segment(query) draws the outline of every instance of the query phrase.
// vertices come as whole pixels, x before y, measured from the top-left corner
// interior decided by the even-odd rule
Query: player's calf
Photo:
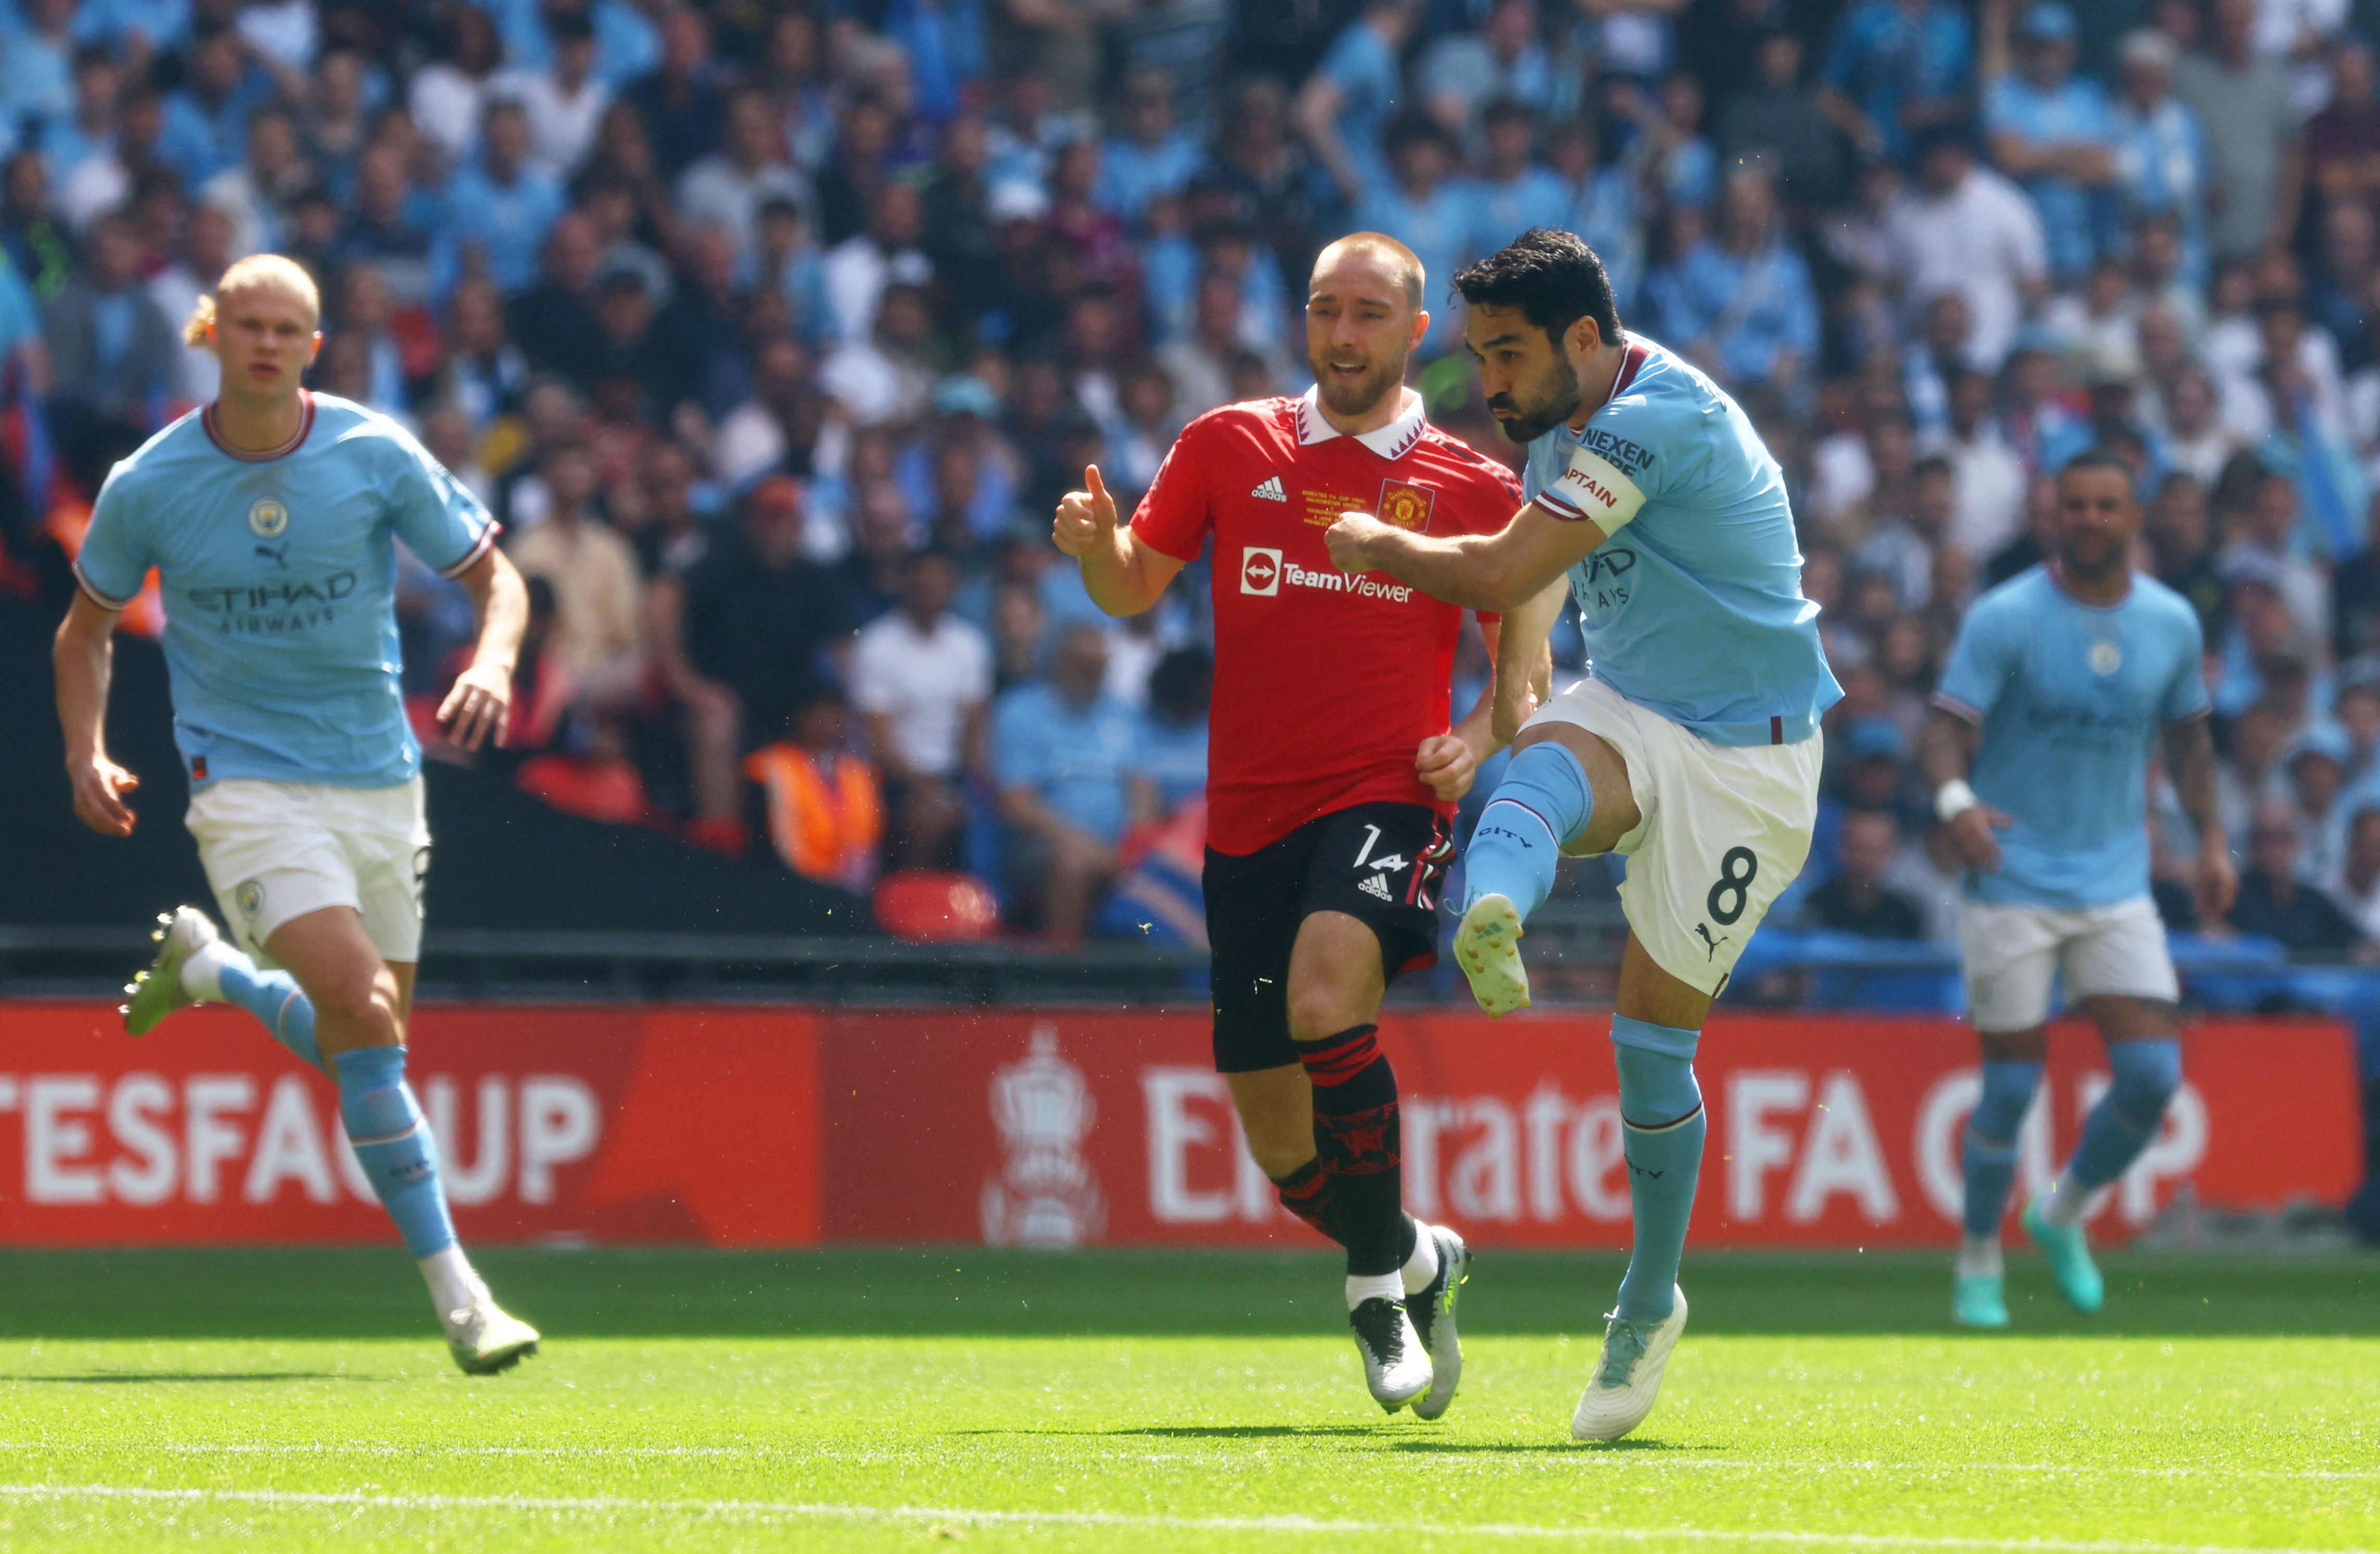
[[[2044,1069],[2040,1061],[1986,1058],[1980,1091],[1962,1140],[1963,1234],[1954,1266],[1953,1321],[1961,1326],[1985,1328],[2007,1327],[1999,1228],[2015,1172],[2018,1135]]]
[[[2028,1207],[2023,1224],[2048,1260],[2061,1293],[2077,1310],[2090,1315],[2104,1305],[2105,1283],[2091,1255],[2082,1220],[2091,1195],[2120,1176],[2155,1136],[2181,1077],[2179,1042],[2170,1037],[2115,1041],[2107,1048],[2113,1083],[2087,1119],[2081,1142],[2058,1179]]]
[[[501,1311],[458,1246],[440,1178],[434,1143],[405,1074],[406,1051],[402,1046],[374,1046],[342,1051],[332,1061],[339,1087],[342,1120],[357,1159],[427,1282],[457,1362],[467,1372],[482,1373],[504,1369],[537,1348],[537,1332]]]

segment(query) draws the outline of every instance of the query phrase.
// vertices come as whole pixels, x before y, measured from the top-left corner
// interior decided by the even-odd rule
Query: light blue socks
[[[2112,1085],[2088,1116],[2081,1141],[2065,1171],[2071,1181],[2089,1193],[2116,1180],[2156,1134],[2168,1105],[2181,1081],[2181,1064],[2178,1040],[2149,1039],[2113,1043],[2107,1051],[2112,1073]]]
[[[353,1149],[374,1190],[399,1230],[407,1249],[418,1260],[455,1246],[456,1241],[438,1172],[434,1146],[420,1110],[404,1077],[406,1049],[400,1046],[368,1046],[339,1053],[334,1059],[342,1118]]]
[[[310,1066],[321,1069],[324,1066],[314,1037],[314,1009],[288,973],[260,971],[248,956],[234,951],[225,954],[218,962],[217,973],[222,999],[241,1008],[260,1021],[274,1039]]]
[[[1632,1255],[1617,1301],[1618,1315],[1640,1323],[1655,1323],[1670,1315],[1708,1125],[1692,1061],[1700,1034],[1615,1015],[1610,1028],[1619,1081],[1624,1153],[1628,1167],[1633,1224]]]
[[[1593,814],[1593,794],[1586,774],[1575,755],[1556,741],[1548,740],[1529,746],[1512,758],[1503,779],[1481,814],[1464,854],[1467,887],[1465,907],[1485,894],[1500,894],[1512,900],[1524,920],[1545,901],[1554,884],[1560,845],[1584,832]]]
[[[1986,1061],[1983,1068],[1982,1089],[1970,1118],[1961,1146],[1964,1187],[1963,1224],[1967,1236],[1980,1240],[1997,1237],[2014,1175],[2018,1134],[2039,1082],[2044,1064],[2027,1061]]]

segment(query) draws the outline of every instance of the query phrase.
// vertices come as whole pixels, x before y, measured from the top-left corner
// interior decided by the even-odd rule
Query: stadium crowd
[[[808,7],[730,0],[0,0],[0,586],[65,602],[66,567],[108,464],[212,390],[212,358],[181,345],[179,322],[230,260],[273,249],[307,264],[326,299],[315,385],[398,416],[500,516],[535,608],[508,765],[548,802],[864,889],[885,870],[968,869],[995,885],[1011,924],[1061,941],[1195,923],[1208,670],[1203,568],[1148,617],[1108,621],[1048,541],[1050,509],[1091,461],[1127,502],[1148,484],[1184,422],[1220,402],[1305,389],[1301,287],[1318,244],[1359,226],[1396,235],[1425,260],[1437,311],[1415,378],[1439,422],[1501,457],[1443,294],[1453,269],[1536,224],[1572,227],[1604,254],[1628,325],[1689,351],[1743,402],[1789,474],[1828,651],[1848,694],[1829,720],[1829,796],[1813,863],[1778,920],[1895,938],[1951,936],[1956,882],[1912,757],[1932,681],[1967,602],[2040,558],[2053,471],[2093,445],[2130,463],[2149,513],[2142,565],[2189,597],[2204,624],[2229,828],[2246,882],[2228,925],[2192,924],[2187,889],[2159,890],[2175,925],[2272,935],[2297,951],[2371,955],[2380,922],[2380,129],[2371,0],[834,0]],[[471,627],[460,592],[413,564],[401,605],[409,693],[432,707]],[[2180,880],[2192,840],[2167,795],[2157,869]]]

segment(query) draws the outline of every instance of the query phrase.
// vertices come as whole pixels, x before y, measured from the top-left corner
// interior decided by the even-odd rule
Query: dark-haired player
[[[1435,879],[1452,852],[1447,820],[1492,744],[1487,699],[1450,730],[1451,671],[1462,612],[1390,578],[1348,576],[1330,566],[1323,535],[1342,511],[1377,511],[1413,533],[1469,533],[1501,526],[1519,496],[1510,473],[1428,424],[1403,370],[1427,325],[1420,262],[1396,240],[1366,232],[1335,241],[1318,257],[1307,300],[1308,357],[1318,385],[1305,396],[1227,405],[1190,423],[1126,528],[1094,468],[1058,509],[1054,535],[1103,609],[1119,616],[1148,609],[1211,534],[1216,648],[1204,889],[1213,957],[1214,1046],[1255,1156],[1292,1211],[1346,1249],[1349,1316],[1375,1399],[1435,1419],[1451,1401],[1461,1373],[1453,1309],[1468,1255],[1453,1231],[1417,1224],[1402,1207],[1401,1136],[1396,1080],[1374,1036],[1387,982],[1436,958]],[[1492,652],[1499,624],[1481,618]]]
[[[1738,405],[1683,357],[1621,329],[1602,263],[1574,234],[1538,228],[1455,276],[1488,406],[1511,439],[1528,444],[1527,504],[1501,531],[1478,537],[1409,534],[1366,514],[1343,518],[1328,537],[1334,560],[1352,574],[1381,569],[1453,603],[1507,613],[1499,660],[1498,718],[1527,704],[1515,687],[1569,594],[1579,609],[1593,672],[1540,708],[1513,740],[1516,754],[1474,833],[1456,958],[1484,1009],[1500,1015],[1530,1001],[1517,947],[1524,921],[1552,888],[1558,853],[1627,855],[1621,899],[1629,924],[1612,1029],[1633,1212],[1633,1250],[1597,1363],[1572,1422],[1578,1438],[1617,1438],[1648,1413],[1687,1312],[1676,1281],[1706,1126],[1692,1061],[1708,1008],[1774,898],[1804,863],[1816,809],[1821,715],[1840,694],[1821,654],[1781,471]]]
[[[2079,455],[2058,473],[2055,557],[1984,594],[1963,618],[1920,751],[1937,810],[1966,868],[1961,932],[1971,1012],[1984,1052],[1981,1089],[1963,1138],[1964,1235],[1954,1270],[1953,1321],[1979,1328],[2008,1327],[1998,1234],[2015,1169],[2018,1132],[2044,1071],[2052,983],[2062,972],[2065,998],[2099,1025],[2113,1075],[2064,1171],[2022,1217],[2069,1303],[2086,1314],[2100,1309],[2105,1291],[2081,1222],[2092,1193],[2116,1179],[2154,1136],[2181,1076],[2175,1015],[2180,987],[2150,888],[2145,806],[2149,764],[2162,733],[2177,794],[2201,834],[2198,894],[2210,921],[2228,912],[2237,885],[2219,817],[2198,615],[2188,601],[2131,566],[2142,518],[2128,469],[2110,453]]]

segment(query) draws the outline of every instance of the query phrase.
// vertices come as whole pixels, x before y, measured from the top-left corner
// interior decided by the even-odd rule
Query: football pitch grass
[[[2380,1548],[2380,1258],[2110,1257],[2108,1314],[2087,1321],[2064,1312],[2036,1258],[2011,1257],[2012,1335],[1967,1337],[1947,1330],[1948,1269],[1937,1256],[1689,1256],[1693,1317],[1655,1415],[1617,1447],[1576,1447],[1566,1430],[1620,1267],[1616,1257],[1485,1255],[1462,1306],[1469,1359],[1461,1399],[1440,1424],[1382,1415],[1365,1394],[1330,1261],[1321,1255],[857,1252],[764,1255],[638,1251],[489,1251],[480,1261],[504,1300],[545,1328],[546,1352],[504,1377],[465,1378],[445,1359],[413,1271],[395,1251],[0,1253],[0,1549],[2046,1549],[2118,1551]]]

